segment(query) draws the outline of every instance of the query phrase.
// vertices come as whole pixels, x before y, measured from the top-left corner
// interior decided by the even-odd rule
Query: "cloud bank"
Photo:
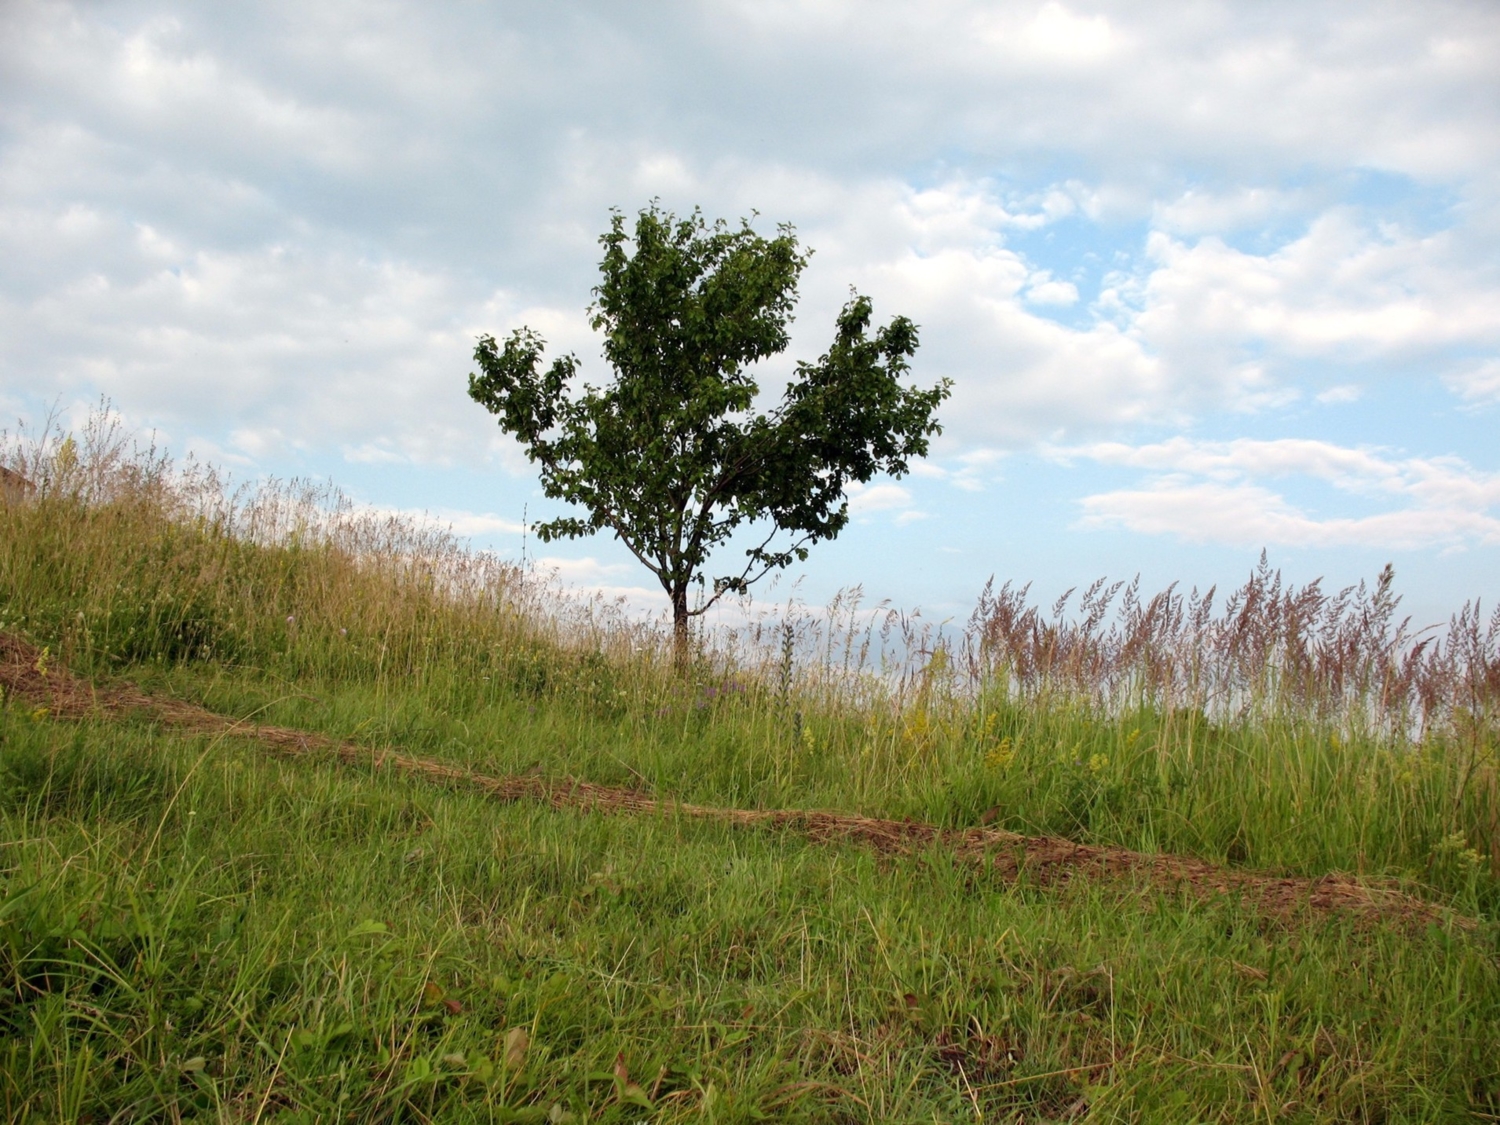
[[[1150,474],[1144,487],[1095,493],[1081,500],[1083,527],[1116,526],[1147,534],[1165,534],[1189,541],[1225,543],[1245,547],[1280,545],[1324,547],[1354,545],[1396,550],[1500,544],[1500,472],[1480,471],[1458,457],[1423,458],[1399,457],[1386,450],[1349,448],[1321,441],[1292,439],[1203,442],[1180,438],[1145,446],[1104,443],[1053,452],[1060,459],[1083,458],[1101,464],[1145,470]],[[1359,516],[1319,516],[1259,482],[1266,479],[1306,479],[1386,509]]]
[[[871,526],[946,528],[994,518],[1007,459],[1051,448],[1073,451],[1049,462],[1083,501],[1083,525],[1224,542],[1493,546],[1493,502],[1435,498],[1442,487],[1486,496],[1496,461],[1471,424],[1500,406],[1500,8],[1476,3],[1181,5],[1132,2],[749,0],[649,5],[523,3],[475,8],[334,1],[201,6],[170,0],[17,0],[0,8],[0,408],[15,414],[110,397],[128,420],[257,472],[339,460],[352,481],[456,468],[507,475],[518,510],[530,495],[525,458],[463,394],[475,336],[529,324],[605,378],[584,314],[609,209],[646,203],[793,224],[814,254],[788,357],[764,371],[770,394],[793,361],[821,353],[851,285],[872,295],[878,317],[905,313],[922,327],[916,377],[956,381],[933,462],[902,484],[875,482],[852,506]],[[1292,431],[1367,461],[1329,476],[1309,461],[1281,476],[1265,457],[1291,457]],[[1194,436],[1253,427],[1260,449]],[[1408,441],[1403,423],[1445,411],[1451,419]],[[1236,468],[1200,468],[1219,446],[1236,449]],[[1108,474],[1143,474],[1125,489]],[[437,496],[453,512],[477,505]]]

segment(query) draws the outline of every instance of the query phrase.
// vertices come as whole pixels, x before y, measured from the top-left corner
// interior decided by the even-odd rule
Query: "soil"
[[[187,702],[147,694],[128,682],[95,685],[50,662],[43,652],[12,633],[0,632],[0,685],[8,695],[44,712],[47,717],[73,720],[144,712],[172,728],[248,738],[279,754],[331,756],[351,766],[391,768],[444,784],[477,789],[501,801],[533,800],[558,808],[620,814],[669,814],[796,833],[815,843],[849,843],[891,855],[920,855],[938,847],[1011,880],[1051,886],[1080,876],[1098,879],[1134,879],[1200,899],[1235,897],[1282,921],[1339,914],[1366,923],[1394,924],[1419,929],[1432,925],[1475,929],[1476,921],[1412,895],[1389,882],[1333,873],[1313,878],[1282,875],[1220,865],[1192,857],[1138,852],[1118,847],[1081,844],[1063,838],[1029,836],[989,827],[947,829],[914,820],[889,820],[815,810],[726,808],[688,804],[635,790],[531,774],[492,776],[385,748],[364,746],[308,731],[235,720]]]

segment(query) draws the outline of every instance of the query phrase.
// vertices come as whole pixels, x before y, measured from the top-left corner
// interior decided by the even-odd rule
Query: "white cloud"
[[[1493,93],[1500,20],[1490,6],[1456,4],[1351,8],[1332,4],[1202,7],[1112,2],[999,5],[943,0],[913,6],[890,0],[866,3],[743,3],[726,8],[714,45],[740,47],[746,62],[781,80],[803,70],[797,89],[848,91],[836,126],[847,133],[853,119],[874,145],[892,136],[959,135],[970,150],[1001,160],[1026,152],[1087,151],[1095,162],[1146,180],[1161,168],[1230,166],[1238,174],[1337,166],[1392,168],[1422,177],[1461,174],[1493,162],[1500,119]],[[772,94],[766,110],[779,122],[780,98]]]
[[[1027,282],[1055,285],[1036,294],[1062,302],[1071,296],[1070,283],[1054,283],[1003,241],[1017,215],[1034,214],[1051,223],[1044,202],[1032,213],[1002,200],[994,184],[957,180],[918,192],[894,182],[878,182],[853,193],[822,187],[827,209],[801,224],[818,253],[808,280],[808,300],[799,315],[801,355],[826,346],[827,325],[850,283],[875,297],[877,317],[900,311],[919,322],[923,343],[914,367],[920,382],[947,375],[956,381],[954,399],[940,412],[948,433],[962,443],[1016,446],[1063,427],[1087,429],[1173,415],[1179,405],[1156,360],[1114,323],[1098,322],[1076,329],[1027,308]]]
[[[430,516],[438,523],[449,528],[457,535],[464,537],[500,534],[514,536],[523,535],[527,530],[522,522],[486,513],[476,513],[443,509],[439,509]]]
[[[1142,422],[1173,423],[1214,409],[1266,410],[1294,401],[1303,394],[1301,365],[1314,360],[1346,378],[1320,401],[1350,401],[1350,375],[1373,363],[1445,368],[1452,349],[1500,350],[1500,270],[1452,230],[1423,235],[1371,224],[1343,205],[1319,214],[1302,234],[1261,254],[1234,248],[1215,235],[1184,242],[1159,231],[1149,236],[1140,268],[1109,279],[1087,316],[1062,324],[1041,310],[1067,306],[1079,296],[1076,284],[1056,280],[1005,241],[1024,211],[986,181],[954,180],[916,193],[897,184],[872,184],[852,195],[823,180],[807,194],[819,203],[802,227],[820,251],[808,286],[813,299],[799,322],[821,332],[849,280],[877,297],[877,310],[900,309],[920,322],[924,342],[916,370],[956,379],[955,398],[945,411],[951,434],[962,442],[1016,447],[1059,432],[1078,436]],[[802,351],[823,345],[814,334]]]
[[[1461,366],[1449,374],[1445,380],[1453,390],[1469,401],[1482,404],[1500,402],[1500,359],[1489,359]]]
[[[1348,448],[1321,441],[1297,439],[1202,442],[1181,438],[1145,446],[1105,443],[1052,451],[1059,460],[1085,459],[1101,464],[1144,469],[1156,474],[1142,487],[1103,492],[1084,497],[1082,527],[1116,526],[1146,534],[1169,534],[1185,540],[1239,545],[1362,546],[1404,549],[1477,543],[1500,545],[1500,473],[1482,471],[1456,457],[1398,457],[1385,450]],[[1265,478],[1300,478],[1321,482],[1346,495],[1386,505],[1385,511],[1360,515],[1315,515],[1259,482]]]
[[[1305,207],[1307,192],[1289,192],[1262,186],[1243,186],[1220,192],[1190,188],[1175,199],[1157,202],[1153,209],[1153,225],[1156,229],[1180,236],[1221,234],[1264,223],[1268,220],[1296,213]]]
[[[1363,390],[1359,386],[1351,384],[1341,384],[1329,388],[1315,395],[1316,402],[1327,405],[1335,405],[1351,403],[1359,400],[1363,394]]]
[[[404,508],[365,504],[358,504],[352,509],[357,515],[383,518],[387,517],[409,522],[417,526],[441,528],[463,538],[496,535],[522,535],[526,529],[521,522],[491,514],[441,508],[436,510]]]
[[[905,488],[895,483],[884,483],[872,485],[862,485],[855,481],[846,490],[849,497],[850,514],[860,516],[878,512],[909,508],[913,501],[912,494]]]
[[[478,325],[499,331],[516,312],[500,298],[466,287],[450,276],[398,262],[362,259],[310,242],[238,251],[182,248],[150,226],[129,224],[68,208],[48,216],[34,211],[0,210],[0,256],[12,259],[47,258],[56,238],[79,243],[72,271],[51,254],[54,284],[0,292],[0,332],[8,342],[0,359],[0,378],[21,379],[40,397],[105,394],[134,411],[188,429],[231,423],[230,446],[253,458],[272,458],[290,449],[343,447],[349,461],[476,462],[489,454],[514,459],[508,443],[463,392]],[[556,330],[564,347],[588,339],[586,327],[532,308],[532,322]]]
[[[1005,454],[1000,450],[980,448],[970,450],[957,458],[960,466],[951,476],[951,482],[957,487],[965,491],[976,492],[983,491],[986,484],[997,474],[999,464],[1004,460]]]
[[[999,464],[1005,459],[1006,453],[994,449],[981,448],[969,450],[947,458],[947,465],[929,460],[913,461],[910,466],[911,475],[920,478],[945,481],[954,487],[967,492],[982,492],[988,483],[997,477]]]
[[[1073,283],[1051,279],[1046,271],[1041,271],[1029,280],[1025,295],[1027,301],[1039,305],[1047,305],[1070,306],[1077,303],[1079,296],[1077,288]]]
[[[1095,494],[1084,499],[1083,527],[1117,526],[1145,534],[1169,534],[1189,542],[1214,542],[1250,548],[1278,545],[1306,547],[1357,546],[1409,550],[1476,542],[1493,545],[1500,542],[1500,520],[1486,513],[1469,510],[1408,508],[1369,516],[1317,518],[1288,503],[1284,497],[1258,486],[1160,481],[1147,488]]]
[[[850,514],[857,518],[865,518],[877,513],[893,512],[892,523],[896,526],[903,527],[915,522],[931,518],[931,513],[915,508],[913,495],[907,488],[892,482],[865,485],[854,482],[846,490],[849,500]],[[921,474],[928,476],[948,476],[946,472],[934,466],[929,467],[934,471]]]
[[[1145,247],[1150,266],[1137,274],[1120,274],[1104,290],[1095,306],[1162,368],[1167,401],[1184,410],[1200,411],[1217,407],[1262,410],[1297,400],[1299,372],[1309,361],[1345,376],[1366,367],[1375,372],[1395,366],[1440,371],[1452,367],[1451,353],[1500,351],[1500,268],[1454,229],[1424,235],[1361,221],[1350,208],[1336,207],[1316,217],[1305,233],[1261,255],[1238,249],[1211,235],[1188,244],[1159,231],[1151,233]],[[1318,396],[1322,403],[1348,401],[1355,384],[1344,382]],[[1448,380],[1461,392],[1474,385],[1474,377],[1459,373]]]
[[[1355,221],[1348,211],[1337,208],[1318,217],[1306,234],[1269,254],[1254,255],[1231,248],[1213,236],[1189,246],[1157,232],[1148,240],[1147,253],[1156,265],[1145,283],[1144,308],[1135,326],[1145,339],[1165,351],[1211,341],[1221,347],[1261,341],[1291,355],[1348,355],[1359,358],[1456,345],[1500,345],[1500,278],[1490,261],[1478,260],[1449,231],[1415,236],[1394,229],[1373,230]]]
[[[670,609],[670,601],[660,586],[621,582],[622,577],[633,574],[651,579],[643,568],[620,564],[603,563],[591,556],[576,558],[556,556],[542,556],[534,560],[536,571],[547,580],[559,583],[563,588],[586,597],[596,597],[623,604],[629,611],[640,614],[655,614]]]
[[[591,556],[576,558],[557,556],[540,556],[534,562],[541,571],[554,573],[564,581],[573,584],[594,586],[625,573],[629,573],[631,569],[628,565],[619,563],[604,563]]]
[[[955,378],[937,469],[958,489],[983,490],[1002,450],[1099,437],[1228,409],[1270,409],[1305,395],[1339,402],[1392,366],[1433,372],[1476,405],[1500,400],[1500,9],[1479,5],[1247,7],[1108,3],[764,2],[709,5],[691,19],[651,5],[497,6],[478,15],[401,2],[370,8],[274,2],[248,9],[130,0],[107,7],[17,2],[0,9],[0,396],[85,402],[106,391],[129,412],[266,466],[300,452],[340,450],[352,464],[453,464],[492,458],[529,474],[515,447],[462,392],[474,335],[528,322],[602,378],[583,316],[608,205],[631,209],[658,192],[669,207],[791,220],[817,254],[806,276],[793,356],[818,355],[851,282],[875,297],[878,317],[905,312],[922,326],[915,379]],[[1297,507],[1256,498],[1261,470],[1144,465],[1155,512],[1171,488],[1219,488],[1292,526]],[[1371,454],[1396,475],[1348,463],[1339,480],[1412,507],[1440,482],[1397,457]],[[899,486],[876,485],[860,503],[915,520],[915,501]],[[1369,173],[1418,199],[1414,216],[1351,183]],[[1457,470],[1444,488],[1484,487]],[[1486,510],[1431,500],[1431,511]]]
[[[1078,15],[1054,0],[1047,0],[1021,32],[1019,39],[1025,53],[1050,61],[1069,63],[1091,63],[1102,59],[1121,48],[1120,38],[1105,15]]]

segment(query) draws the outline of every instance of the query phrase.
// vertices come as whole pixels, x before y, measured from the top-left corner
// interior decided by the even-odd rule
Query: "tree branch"
[[[754,567],[756,562],[762,560],[764,549],[782,528],[774,527],[759,547],[747,552],[752,559],[738,577],[722,584],[720,580],[715,581],[716,590],[712,597],[699,608],[689,612],[689,616],[698,616],[704,613],[716,603],[724,594],[733,590],[742,591],[782,565],[774,562],[768,562],[761,571],[752,578],[746,577]],[[809,534],[792,544],[787,553],[796,550],[814,537]]]

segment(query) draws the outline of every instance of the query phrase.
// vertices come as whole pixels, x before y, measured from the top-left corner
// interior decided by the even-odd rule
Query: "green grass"
[[[1413,748],[1342,739],[1318,726],[1251,724],[1228,729],[1142,712],[1107,719],[1072,707],[1047,710],[1000,704],[954,705],[935,736],[919,744],[910,736],[911,715],[811,706],[798,719],[748,681],[746,692],[724,692],[722,676],[689,683],[642,679],[634,669],[556,656],[557,669],[544,690],[518,690],[501,675],[429,666],[419,681],[370,683],[307,673],[294,680],[255,669],[193,664],[148,670],[147,683],[227,714],[245,715],[374,744],[392,744],[496,774],[531,770],[653,790],[690,802],[748,807],[814,807],[967,827],[994,809],[996,826],[1154,852],[1163,851],[1310,876],[1339,870],[1392,879],[1472,915],[1492,916],[1500,902],[1500,881],[1462,830],[1484,837],[1496,807],[1486,774],[1475,785],[1462,746],[1436,736]]]
[[[1125,881],[1013,886],[941,852],[899,859],[721,824],[507,806],[406,776],[271,758],[251,741],[190,736],[140,720],[60,724],[10,699],[0,709],[0,1109],[7,1121],[1310,1121],[1500,1120],[1500,743],[1492,642],[1475,638],[1465,662],[1431,663],[1424,685],[1456,692],[1412,738],[1358,717],[1379,710],[1369,695],[1265,697],[1236,719],[1141,704],[1101,707],[1098,693],[1020,691],[991,668],[961,683],[947,649],[907,637],[900,681],[844,671],[837,638],[706,651],[683,678],[652,632],[597,607],[559,601],[521,572],[410,524],[357,517],[334,496],[288,487],[228,498],[210,470],[184,477],[91,431],[80,446],[33,447],[19,466],[45,486],[33,501],[0,504],[0,626],[47,648],[47,661],[250,717],[501,773],[537,770],[716,806],[825,808],[958,826],[978,823],[1307,876],[1341,871],[1388,879],[1471,920],[1422,932],[1324,917],[1289,927],[1228,901],[1201,902]],[[1378,670],[1387,636],[1347,634],[1369,650],[1348,667]]]
[[[547,1120],[835,1120],[881,1121],[1048,1120],[1074,1109],[1085,1120],[1451,1120],[1500,1106],[1495,1040],[1500,994],[1493,933],[1357,931],[1338,921],[1283,930],[1228,903],[1200,905],[1129,885],[1078,884],[1061,891],[1009,886],[936,853],[911,861],[667,817],[626,819],[505,805],[395,776],[269,759],[249,742],[184,737],[144,725],[54,725],[11,707],[0,716],[4,905],[0,909],[0,1099],[6,1120]],[[531,1042],[505,1065],[506,1034],[517,1027]]]

